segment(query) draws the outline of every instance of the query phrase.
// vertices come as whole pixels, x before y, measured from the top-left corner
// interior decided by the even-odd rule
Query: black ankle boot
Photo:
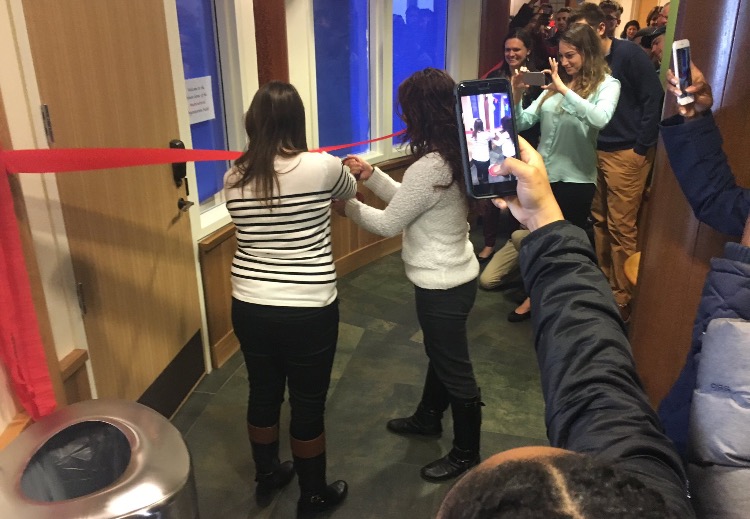
[[[306,514],[322,512],[334,507],[341,503],[347,495],[348,485],[344,480],[338,480],[328,486],[326,482],[326,455],[324,451],[323,453],[312,458],[306,458],[294,457],[294,467],[297,473],[301,493],[298,503],[298,511]]]
[[[336,506],[344,500],[348,491],[348,486],[346,482],[342,480],[338,480],[327,486],[321,492],[303,492],[300,497],[298,503],[298,512],[310,514],[322,512]]]
[[[475,466],[479,463],[479,454],[469,451],[465,451],[456,447],[454,447],[447,455],[424,466],[420,472],[421,476],[426,480],[432,482],[440,482],[455,478]]]
[[[442,433],[442,428],[441,421],[443,416],[443,412],[426,408],[421,402],[414,414],[408,417],[393,419],[387,422],[387,429],[393,433],[405,435],[418,435],[430,437],[439,437]]]

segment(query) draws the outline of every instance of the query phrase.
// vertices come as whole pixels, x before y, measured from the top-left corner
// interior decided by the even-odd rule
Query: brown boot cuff
[[[290,437],[290,444],[293,455],[299,458],[310,459],[324,453],[326,449],[325,433],[322,433],[319,437],[306,441],[299,440],[293,437]]]
[[[279,429],[278,424],[268,427],[258,427],[248,424],[247,427],[249,440],[254,443],[267,445],[278,441],[279,437]]]

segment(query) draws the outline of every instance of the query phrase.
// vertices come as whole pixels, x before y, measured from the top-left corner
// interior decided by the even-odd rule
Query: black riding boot
[[[256,467],[256,496],[261,500],[266,497],[271,495],[275,490],[280,489],[287,485],[294,476],[293,462],[289,461],[281,463],[278,455],[279,451],[279,441],[268,444],[262,444],[251,442],[253,457]]]
[[[291,461],[280,463],[279,456],[278,424],[268,427],[258,427],[248,423],[247,429],[256,469],[256,499],[260,505],[268,504],[274,491],[282,488],[288,484],[294,476],[293,465]]]
[[[338,480],[328,486],[326,482],[326,454],[324,453],[312,458],[302,458],[294,457],[294,464],[298,477],[301,493],[298,503],[298,512],[309,513],[318,513],[334,507],[343,501],[347,494],[348,486],[344,480]]]
[[[439,437],[442,432],[441,420],[449,402],[449,396],[445,387],[438,378],[430,363],[427,373],[422,398],[414,414],[408,417],[392,419],[387,424],[387,429],[397,434],[416,435],[431,437]]]
[[[479,463],[480,457],[479,451],[480,443],[481,415],[481,407],[485,404],[481,403],[481,396],[466,400],[456,400],[451,403],[452,412],[454,423],[454,437],[452,450],[445,456],[425,466],[421,470],[422,478],[432,482],[439,482],[457,477]]]
[[[322,512],[334,507],[343,501],[347,494],[348,486],[344,480],[338,480],[328,486],[326,479],[326,465],[325,436],[323,434],[313,440],[303,441],[292,438],[291,442],[294,460],[294,467],[297,473],[301,492],[298,504],[298,511],[307,514]]]

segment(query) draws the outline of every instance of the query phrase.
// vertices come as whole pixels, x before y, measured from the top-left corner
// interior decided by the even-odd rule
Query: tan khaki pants
[[[623,266],[628,257],[636,252],[637,240],[637,219],[642,200],[646,182],[654,157],[654,149],[650,148],[646,157],[637,154],[631,149],[612,152],[598,151],[598,182],[592,205],[592,212],[596,251],[600,267],[609,281],[616,301],[620,305],[627,304],[631,298],[631,289],[624,273]]]
[[[519,263],[518,259],[521,240],[529,234],[528,230],[523,229],[515,231],[511,234],[511,239],[507,241],[503,247],[496,252],[480,275],[479,280],[479,286],[484,289],[490,290],[510,281],[520,279]]]

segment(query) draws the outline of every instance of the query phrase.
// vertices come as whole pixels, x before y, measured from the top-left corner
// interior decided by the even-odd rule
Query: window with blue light
[[[316,67],[318,125],[319,143],[321,147],[366,141],[370,138],[369,48],[368,43],[368,0],[313,0]],[[362,153],[369,150],[369,143],[335,151],[336,155],[343,156],[349,153]]]
[[[221,78],[218,57],[216,31],[213,0],[176,0],[184,72],[189,100],[191,95],[191,84],[194,90],[200,89],[207,94],[213,109],[213,117],[199,117],[199,122],[190,122],[193,149],[206,149],[227,150],[227,141]],[[195,162],[197,182],[197,190],[200,202],[207,209],[212,208],[211,199],[223,189],[223,176],[230,164],[226,161]]]
[[[398,86],[413,73],[428,67],[445,69],[446,65],[447,5],[448,0],[393,0],[393,104],[394,108],[393,123],[394,133],[406,127],[397,114],[397,96]]]

